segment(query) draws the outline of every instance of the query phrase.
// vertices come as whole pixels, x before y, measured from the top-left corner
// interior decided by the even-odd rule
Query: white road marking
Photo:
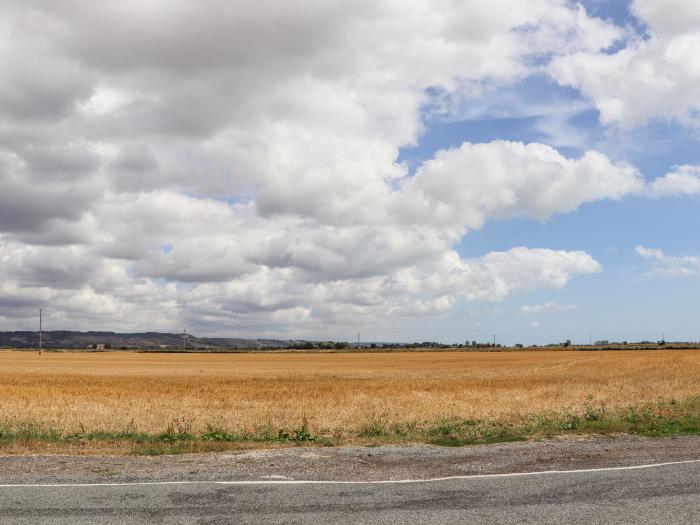
[[[221,481],[214,480],[206,481],[154,481],[132,482],[96,483],[67,483],[45,484],[0,484],[0,488],[9,488],[92,487],[142,486],[161,485],[319,485],[398,484],[427,483],[444,481],[515,477],[549,475],[590,473],[647,469],[667,466],[700,463],[700,459],[693,460],[615,467],[572,470],[556,470],[493,474],[485,474],[418,479],[386,480],[362,480],[358,481],[342,480],[247,480]]]

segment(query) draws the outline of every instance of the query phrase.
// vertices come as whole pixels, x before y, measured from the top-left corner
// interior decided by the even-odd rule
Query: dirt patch
[[[89,483],[145,481],[303,479],[310,480],[379,480],[420,479],[449,476],[533,471],[601,468],[700,459],[700,436],[678,436],[658,439],[627,436],[577,436],[550,440],[450,448],[421,445],[373,447],[307,448],[288,448],[268,450],[150,457],[128,457],[48,455],[0,456],[0,483]]]

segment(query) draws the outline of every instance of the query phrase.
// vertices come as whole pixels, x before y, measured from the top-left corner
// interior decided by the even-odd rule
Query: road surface
[[[448,523],[452,522],[497,523],[700,523],[700,436],[680,436],[656,439],[622,436],[573,436],[549,440],[449,448],[421,445],[370,447],[299,447],[169,456],[121,456],[56,454],[0,454],[0,523],[302,523]]]
[[[8,485],[0,486],[0,523],[69,523],[73,524],[146,523],[300,523],[308,524],[345,523],[654,523],[698,523],[700,515],[700,460],[635,468],[630,466],[590,470],[500,474],[386,482],[338,481],[283,481],[267,480],[214,482],[198,481],[171,483],[160,481],[143,483]]]

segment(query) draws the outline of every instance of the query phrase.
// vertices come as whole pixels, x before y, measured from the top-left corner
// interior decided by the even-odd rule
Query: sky
[[[529,343],[700,339],[695,300],[700,290],[700,96],[700,3],[690,0],[531,0],[358,0],[220,1],[210,0],[126,0],[107,4],[74,0],[3,0],[0,11],[0,330],[36,330],[39,307],[43,309],[45,330],[186,331],[204,336],[303,338],[341,340],[410,341]]]

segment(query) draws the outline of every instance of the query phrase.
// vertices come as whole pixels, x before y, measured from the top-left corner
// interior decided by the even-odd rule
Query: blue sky
[[[624,340],[659,339],[700,340],[700,329],[696,328],[697,309],[695,299],[700,291],[700,276],[668,277],[649,274],[649,267],[634,250],[637,245],[656,247],[671,255],[700,254],[700,201],[697,196],[676,196],[667,198],[626,197],[621,200],[586,203],[574,212],[555,215],[543,221],[525,217],[490,221],[480,229],[469,232],[456,247],[463,257],[478,257],[488,252],[506,250],[512,246],[545,247],[566,250],[585,250],[603,265],[604,272],[577,278],[563,290],[537,291],[510,298],[499,304],[468,305],[456,315],[437,321],[431,334],[435,339],[457,341],[463,330],[471,334],[467,339],[490,340],[493,334],[501,334],[496,338],[507,344],[524,341],[540,344],[568,339],[587,343],[590,334],[595,339]],[[533,77],[497,94],[522,103],[509,108],[508,113],[526,112],[520,116],[493,117],[501,108],[486,112],[483,117],[448,121],[436,119],[426,121],[426,131],[416,146],[403,149],[400,158],[414,168],[440,149],[454,148],[465,142],[486,142],[497,140],[553,143],[552,136],[543,132],[541,121],[562,119],[567,133],[583,138],[581,147],[568,146],[557,148],[566,156],[578,159],[589,147],[604,152],[611,158],[634,164],[648,181],[662,176],[678,164],[700,164],[697,130],[672,122],[655,120],[638,128],[613,130],[600,124],[598,111],[574,90],[560,87],[541,77]],[[629,24],[630,16],[626,1],[608,3],[592,2],[593,12]],[[567,311],[525,316],[517,313],[521,305],[551,301],[576,306]],[[547,107],[550,102],[562,112],[531,114],[533,106]]]

